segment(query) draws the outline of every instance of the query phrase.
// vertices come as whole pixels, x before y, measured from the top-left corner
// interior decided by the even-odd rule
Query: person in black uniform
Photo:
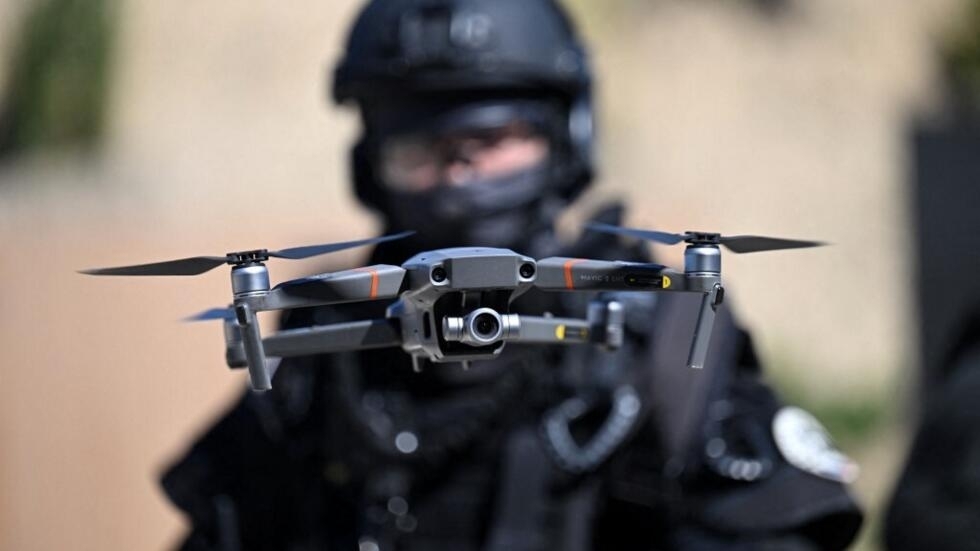
[[[952,549],[974,551],[980,549],[980,415],[976,400],[980,392],[980,308],[974,308],[973,313],[967,316],[960,333],[940,367],[941,372],[933,377],[933,382],[926,390],[921,416],[902,474],[897,481],[884,520],[883,532],[886,548],[891,551],[913,551],[929,549]]]
[[[406,353],[395,349],[325,355],[282,361],[270,393],[246,395],[163,476],[164,491],[192,522],[183,550],[323,549],[398,550],[679,549],[842,549],[855,537],[862,515],[843,484],[850,464],[828,446],[819,426],[800,410],[786,410],[762,381],[750,339],[724,307],[720,310],[705,370],[687,370],[685,360],[697,311],[697,297],[623,293],[628,332],[622,349],[508,346],[500,358],[463,369],[457,364],[426,365],[416,373]],[[577,243],[563,243],[554,233],[555,218],[579,196],[592,179],[593,133],[589,60],[566,13],[553,0],[373,0],[359,13],[334,76],[333,99],[359,108],[364,130],[352,151],[354,189],[360,201],[382,215],[389,231],[416,230],[414,237],[377,246],[369,262],[399,264],[417,252],[452,246],[497,246],[539,258],[554,255],[649,261],[645,248],[601,234],[584,234]],[[284,328],[383,315],[385,304],[293,310],[284,317]],[[520,313],[584,316],[587,296],[528,292],[513,307]],[[594,220],[618,225],[623,209],[615,204],[598,212]],[[771,426],[788,426],[789,436],[774,435]]]

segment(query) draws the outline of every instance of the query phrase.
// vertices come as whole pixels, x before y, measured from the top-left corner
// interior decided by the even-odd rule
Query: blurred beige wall
[[[370,235],[378,228],[352,201],[345,182],[346,148],[355,130],[355,116],[326,107],[329,67],[339,54],[343,29],[357,2],[277,3],[218,0],[202,4],[125,1],[109,144],[96,159],[56,153],[0,164],[0,231],[6,251],[0,261],[0,448],[0,549],[154,549],[176,542],[181,521],[155,487],[159,470],[244,387],[244,375],[223,368],[220,327],[176,323],[188,313],[227,302],[227,276],[218,272],[197,279],[87,279],[75,269],[261,246],[275,247]],[[600,85],[602,180],[585,204],[616,195],[629,198],[632,224],[673,230],[696,229],[777,234],[832,241],[834,248],[724,258],[733,301],[758,337],[766,360],[803,379],[815,393],[860,394],[891,387],[912,362],[911,285],[905,194],[905,127],[912,113],[930,109],[937,95],[933,40],[958,3],[857,0],[797,1],[786,15],[768,20],[732,1],[578,2],[573,4],[592,43]],[[273,276],[279,280],[314,269],[316,263],[275,264]],[[0,4],[4,48],[11,16],[27,2]],[[356,253],[337,258],[335,264],[355,265]],[[676,264],[678,251],[657,251]]]

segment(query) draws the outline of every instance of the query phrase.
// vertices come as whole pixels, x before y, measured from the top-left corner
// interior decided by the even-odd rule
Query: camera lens
[[[474,327],[477,334],[482,337],[487,338],[495,336],[498,331],[500,326],[498,320],[491,314],[485,313],[479,315],[474,321]]]
[[[471,320],[469,326],[472,338],[477,342],[488,343],[495,341],[501,336],[501,321],[496,313],[484,311],[485,312],[478,312]]]
[[[504,336],[504,323],[499,313],[491,308],[480,308],[468,314],[464,319],[466,335],[462,337],[462,342],[475,346],[487,346],[499,342]]]

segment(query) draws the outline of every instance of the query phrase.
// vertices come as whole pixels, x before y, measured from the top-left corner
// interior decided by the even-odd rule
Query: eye
[[[386,141],[382,146],[380,152],[380,178],[386,185],[395,189],[412,190],[421,190],[433,186],[437,178],[440,162],[437,151],[433,148],[430,141],[413,137],[398,137]]]

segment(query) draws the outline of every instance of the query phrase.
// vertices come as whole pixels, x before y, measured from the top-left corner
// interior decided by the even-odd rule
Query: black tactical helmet
[[[590,96],[591,77],[586,54],[565,11],[552,0],[371,0],[360,14],[349,35],[345,53],[334,71],[333,98],[338,103],[355,103],[360,107],[366,131],[353,153],[354,180],[359,200],[391,218],[393,210],[386,192],[378,182],[373,169],[372,147],[389,129],[391,114],[426,121],[438,118],[431,106],[446,104],[476,104],[496,100],[509,101],[524,109],[530,101],[549,106],[556,119],[549,129],[553,169],[543,190],[566,205],[581,193],[593,176],[592,150],[593,130]]]
[[[574,99],[589,87],[590,78],[583,49],[564,11],[551,0],[373,0],[359,15],[348,38],[346,54],[336,69],[333,92],[336,101],[359,100],[375,94],[384,95],[416,91],[529,89],[534,90],[552,90]]]

